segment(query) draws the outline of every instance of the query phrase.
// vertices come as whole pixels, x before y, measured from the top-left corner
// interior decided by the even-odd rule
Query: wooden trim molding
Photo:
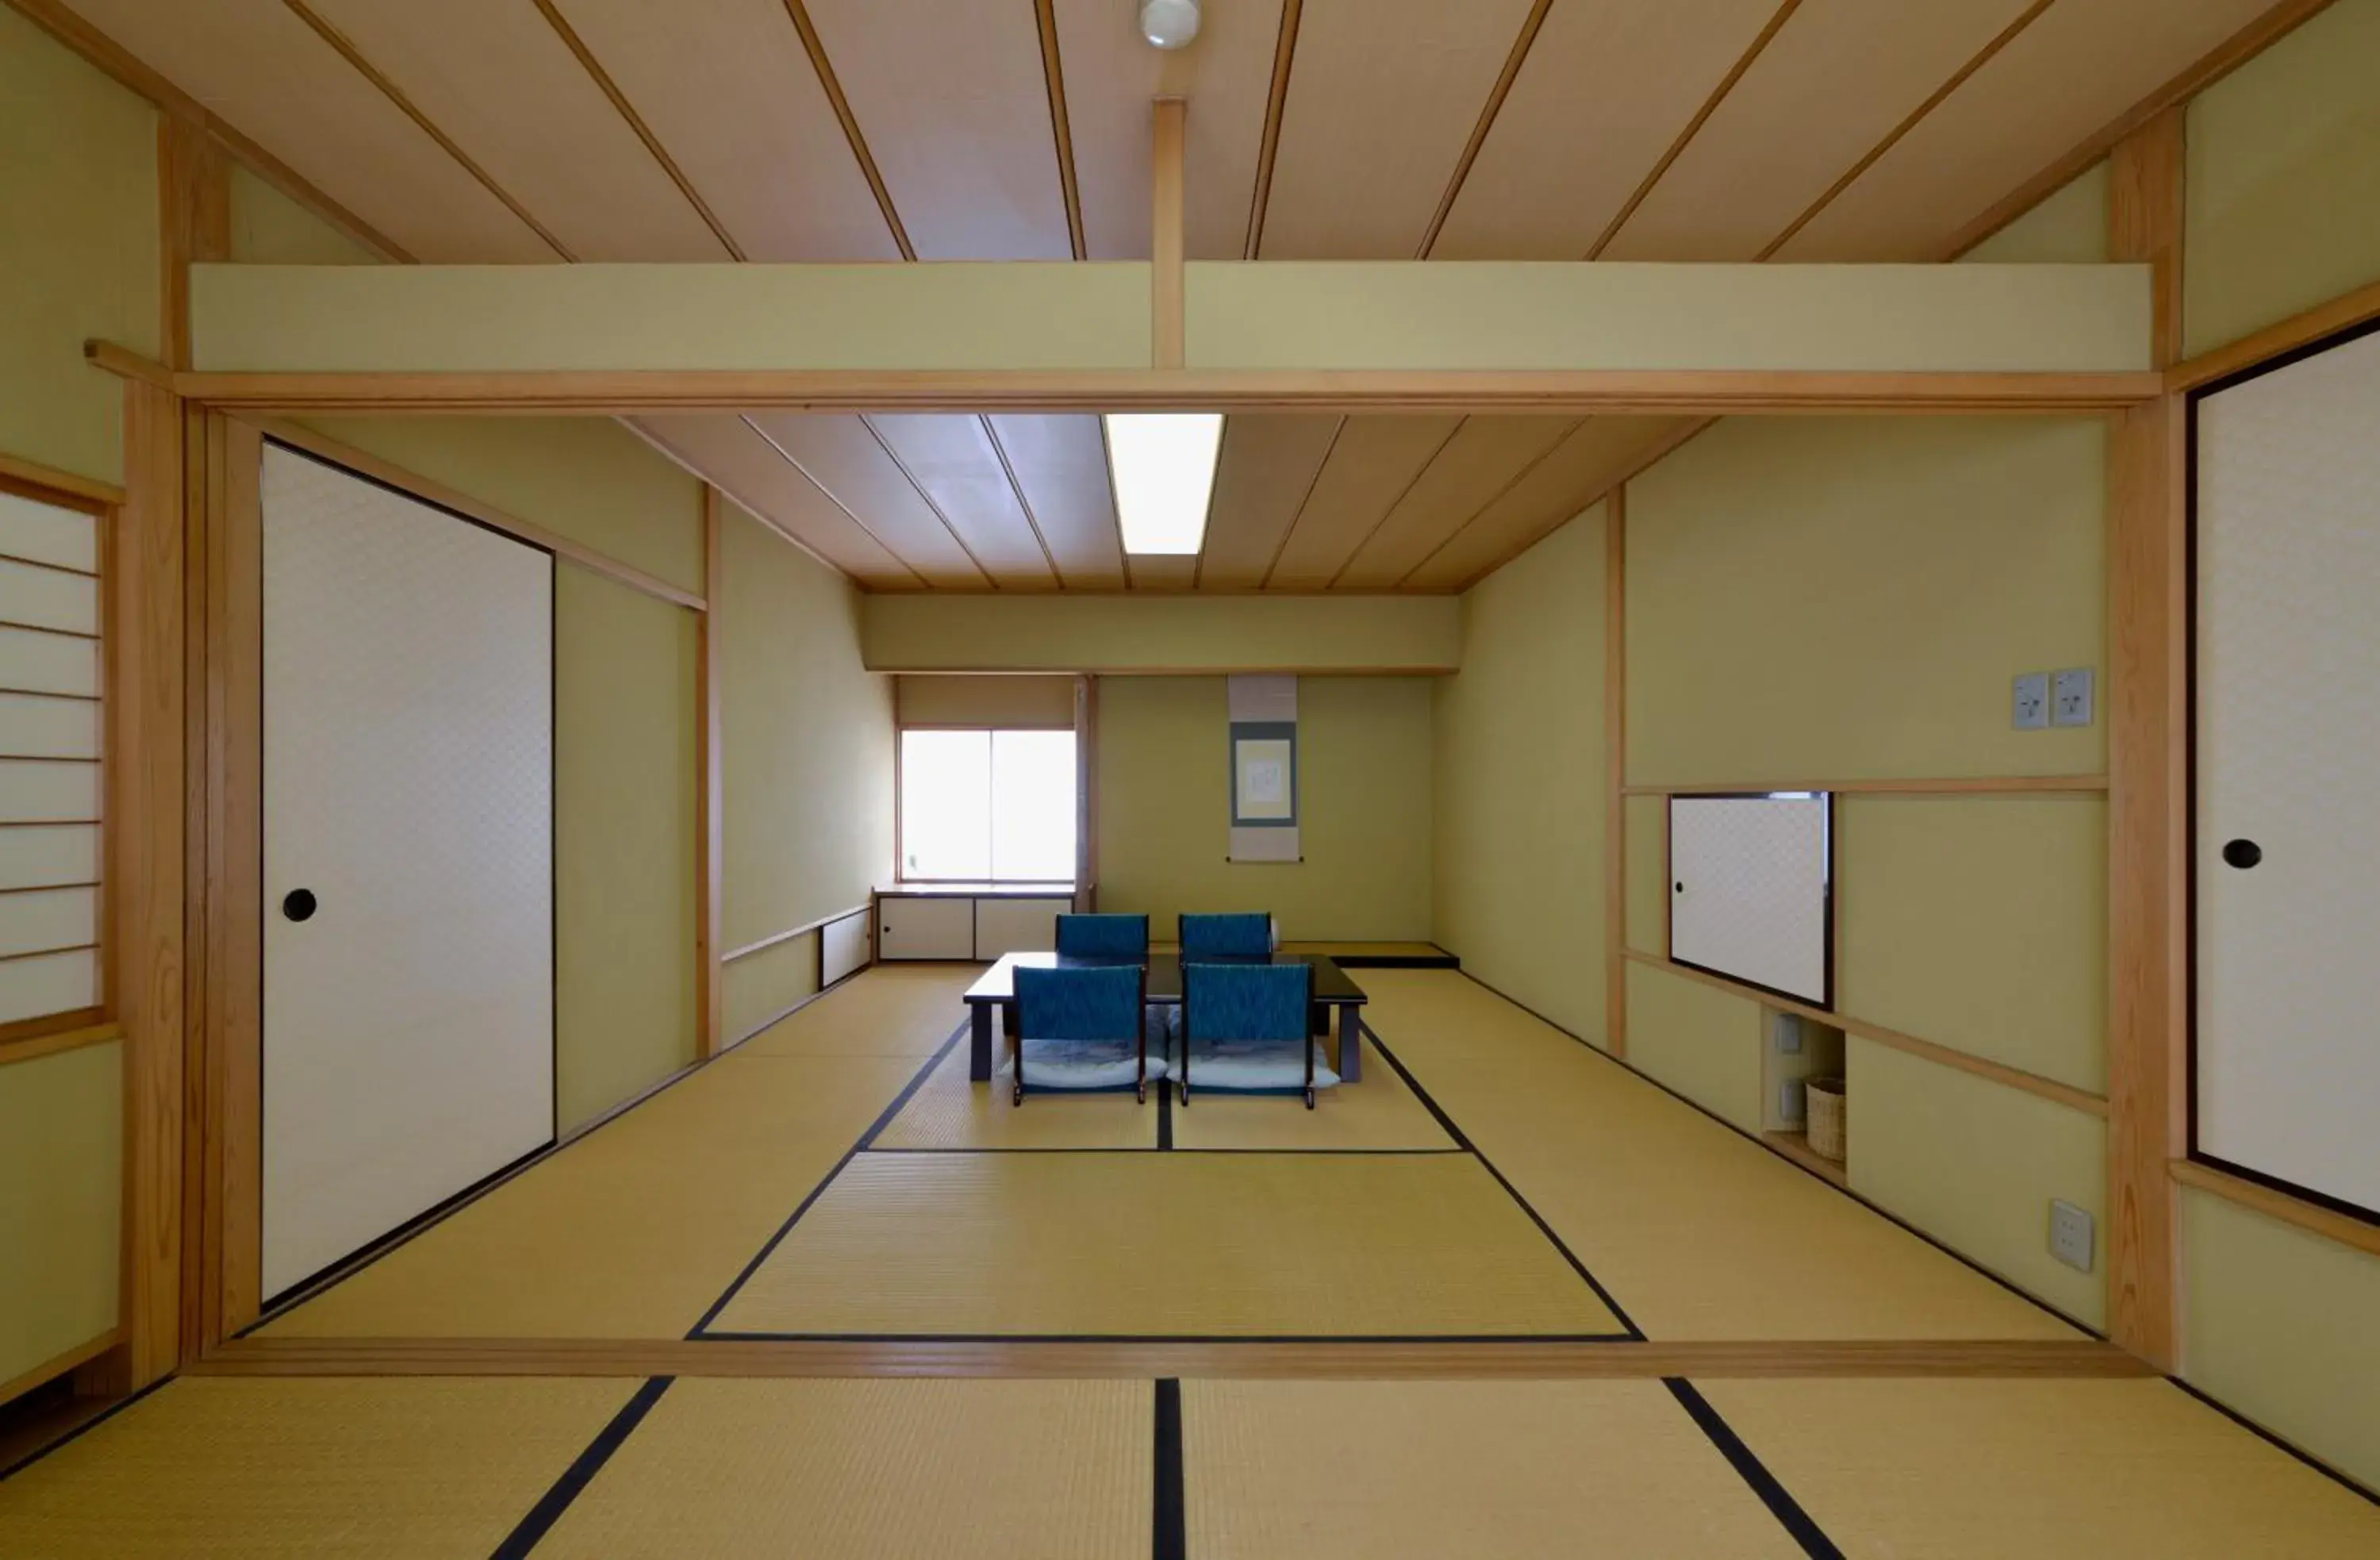
[[[1250,1342],[1113,1343],[1092,1340],[913,1341],[306,1338],[254,1337],[228,1345],[189,1373],[224,1376],[408,1375],[822,1377],[934,1376],[955,1377],[1059,1376],[1082,1378],[1227,1377],[1270,1379],[1798,1377],[2134,1378],[2156,1374],[2146,1364],[2096,1339],[1607,1342]]]
[[[1606,1044],[1612,1056],[1625,1058],[1627,1043],[1625,959],[1626,940],[1625,819],[1626,674],[1625,590],[1626,486],[1622,483],[1605,498],[1605,659],[1603,689],[1605,753],[1604,884]]]
[[[125,1041],[124,1340],[129,1388],[136,1390],[169,1372],[179,1362],[185,1054],[186,718],[185,713],[185,422],[183,406],[171,394],[137,381],[126,384],[127,504],[115,515],[103,588],[107,603],[106,932],[103,986]]]
[[[2380,281],[2364,286],[2226,345],[2175,364],[2167,374],[2167,387],[2174,394],[2194,389],[2315,342],[2380,318]]]
[[[2293,1226],[2370,1255],[2380,1256],[2380,1225],[2359,1219],[2186,1157],[2168,1161],[2168,1173],[2173,1184],[2213,1195]]]
[[[2093,1115],[2105,1116],[2110,1113],[2107,1099],[2081,1089],[1838,1012],[1810,1005],[1723,977],[1675,963],[1663,957],[1627,947],[1623,955],[1629,960],[1743,997],[1777,1010],[1792,1013],[1856,1036]]]
[[[1812,781],[1718,782],[1693,784],[1638,784],[1621,787],[1625,796],[1660,796],[1789,791],[1821,791],[1848,795],[1949,796],[2007,794],[2088,794],[2107,792],[2109,783],[2107,776],[2088,774]]]
[[[722,956],[722,963],[732,963],[802,935],[818,931],[826,925],[871,911],[871,903],[864,902],[858,906],[833,913],[729,950]]]
[[[189,267],[194,262],[224,261],[229,259],[229,159],[221,144],[190,121],[163,114],[157,122],[161,248],[161,336],[165,364],[176,370],[191,366],[189,323]]]
[[[1913,415],[2109,412],[2155,399],[2166,387],[2159,372],[1728,370],[537,370],[454,372],[199,372],[174,375],[111,343],[94,342],[86,354],[96,366],[131,377],[157,377],[187,397],[216,408],[274,412],[494,410],[635,415],[675,411],[1055,411],[1171,410],[1690,415],[1838,412]]]
[[[1152,109],[1152,160],[1151,274],[1152,366],[1159,370],[1182,370],[1184,360],[1185,253],[1184,164],[1186,104],[1181,98],[1160,98]]]
[[[720,1051],[723,1011],[723,960],[720,947],[723,876],[723,739],[720,629],[715,609],[697,614],[698,653],[696,670],[698,719],[696,950],[698,985],[697,1057],[707,1057]],[[703,547],[706,603],[720,600],[723,567],[722,528],[723,495],[708,482],[703,487]]]
[[[89,1008],[25,1022],[22,1035],[0,1038],[0,1067],[120,1039],[123,1031],[115,1022],[104,1019],[103,1008]]]
[[[24,496],[91,512],[99,512],[122,504],[127,494],[121,486],[0,453],[0,490],[16,492]]]
[[[470,495],[285,418],[242,417],[273,440],[303,450],[549,552],[643,593],[702,613],[708,607],[705,595],[677,587],[541,526],[508,514]]]
[[[2168,1371],[2180,1367],[2180,1240],[2167,1162],[2188,1154],[2189,805],[2187,398],[2171,395],[2117,418],[2109,443],[2107,522],[2108,959],[2107,1069],[2109,1097],[2108,1331],[2114,1341]],[[2144,121],[2112,151],[2108,235],[2111,259],[2152,265],[2154,361],[2168,366],[2181,351],[2185,111],[2176,105]]]

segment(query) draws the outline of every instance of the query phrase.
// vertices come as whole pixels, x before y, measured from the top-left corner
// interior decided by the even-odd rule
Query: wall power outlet
[[[2082,1208],[2061,1200],[2053,1200],[2050,1204],[2048,1245],[2051,1254],[2058,1261],[2085,1273],[2093,1271],[2095,1257],[2095,1222],[2092,1214]]]
[[[2031,673],[2017,676],[2012,681],[2012,725],[2021,730],[2046,729],[2050,725],[2050,680],[2048,673]]]
[[[1806,1110],[1805,1086],[1803,1080],[1792,1079],[1780,1082],[1779,1093],[1779,1115],[1781,1119],[1790,1123],[1797,1123],[1804,1120]]]
[[[2059,670],[2052,676],[2051,724],[2058,726],[2087,726],[2093,724],[2095,675],[2091,667]]]
[[[1803,1050],[1803,1036],[1802,1020],[1798,1015],[1787,1013],[1772,1013],[1772,1019],[1775,1049],[1780,1054],[1798,1054]]]

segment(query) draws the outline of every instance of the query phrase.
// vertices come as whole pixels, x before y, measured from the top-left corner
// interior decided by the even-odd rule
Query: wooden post
[[[1606,1044],[1612,1055],[1625,1057],[1626,1037],[1625,731],[1625,564],[1626,484],[1615,486],[1605,501],[1605,637],[1604,723],[1606,762],[1604,896],[1606,958]]]
[[[161,348],[165,366],[178,370],[191,367],[188,274],[191,262],[226,260],[229,252],[229,160],[222,146],[197,126],[172,114],[160,115],[158,132],[158,170],[161,209],[161,298],[163,312]]]
[[[2111,1339],[2165,1371],[2179,1366],[2179,1251],[2169,1162],[2187,1153],[2188,771],[2186,398],[2173,394],[2118,415],[2111,433],[2107,519],[2108,597],[2109,953],[2108,1068],[2109,1136],[2108,1310]],[[2181,356],[2183,114],[2179,108],[2156,116],[2111,153],[2110,258],[2151,263],[2154,276],[2153,362],[2162,370]]]
[[[1152,366],[1159,369],[1180,368],[1184,365],[1184,102],[1177,98],[1157,99],[1153,111],[1152,223]]]
[[[723,861],[723,787],[722,709],[719,670],[720,643],[717,627],[722,573],[722,496],[716,487],[704,485],[704,608],[698,615],[697,704],[698,714],[697,812],[698,878],[696,941],[699,986],[698,1007],[698,1057],[714,1056],[722,1047],[723,999],[723,948],[721,938]]]

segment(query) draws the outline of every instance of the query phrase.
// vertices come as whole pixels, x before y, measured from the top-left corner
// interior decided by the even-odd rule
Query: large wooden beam
[[[2112,433],[2107,513],[2109,783],[2108,1314],[2112,1340],[2166,1371],[2179,1365],[2177,1206],[2167,1165],[2187,1153],[2188,762],[2186,397],[2171,394],[2121,414]],[[2148,262],[2155,272],[2152,352],[2160,369],[2177,360],[2181,340],[2183,116],[2178,107],[2152,119],[2115,149],[2111,165],[2110,244],[2119,258]]]

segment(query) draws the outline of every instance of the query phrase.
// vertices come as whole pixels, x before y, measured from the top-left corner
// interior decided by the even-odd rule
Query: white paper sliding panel
[[[102,1005],[99,920],[103,734],[102,650],[100,642],[99,518],[79,510],[0,492],[0,1023],[87,1020]]]
[[[1670,957],[1676,961],[1820,1005],[1832,1006],[1830,797],[1823,794],[1794,793],[1756,796],[1671,797],[1670,801]]]
[[[100,827],[96,823],[0,828],[0,892],[66,885],[97,884],[100,878],[102,848]]]
[[[1056,917],[1071,908],[1071,898],[1033,899],[986,897],[975,901],[974,957],[989,962],[1013,952],[1054,950]]]
[[[2338,1202],[2380,1214],[2380,334],[2368,334],[2205,395],[2196,402],[2195,1151],[2205,1158]]]
[[[820,987],[831,986],[868,964],[870,915],[864,910],[827,923],[820,930]]]
[[[552,563],[551,555],[276,445],[264,456],[264,752],[263,1291],[270,1297],[355,1251],[551,1140],[553,1135]]]

